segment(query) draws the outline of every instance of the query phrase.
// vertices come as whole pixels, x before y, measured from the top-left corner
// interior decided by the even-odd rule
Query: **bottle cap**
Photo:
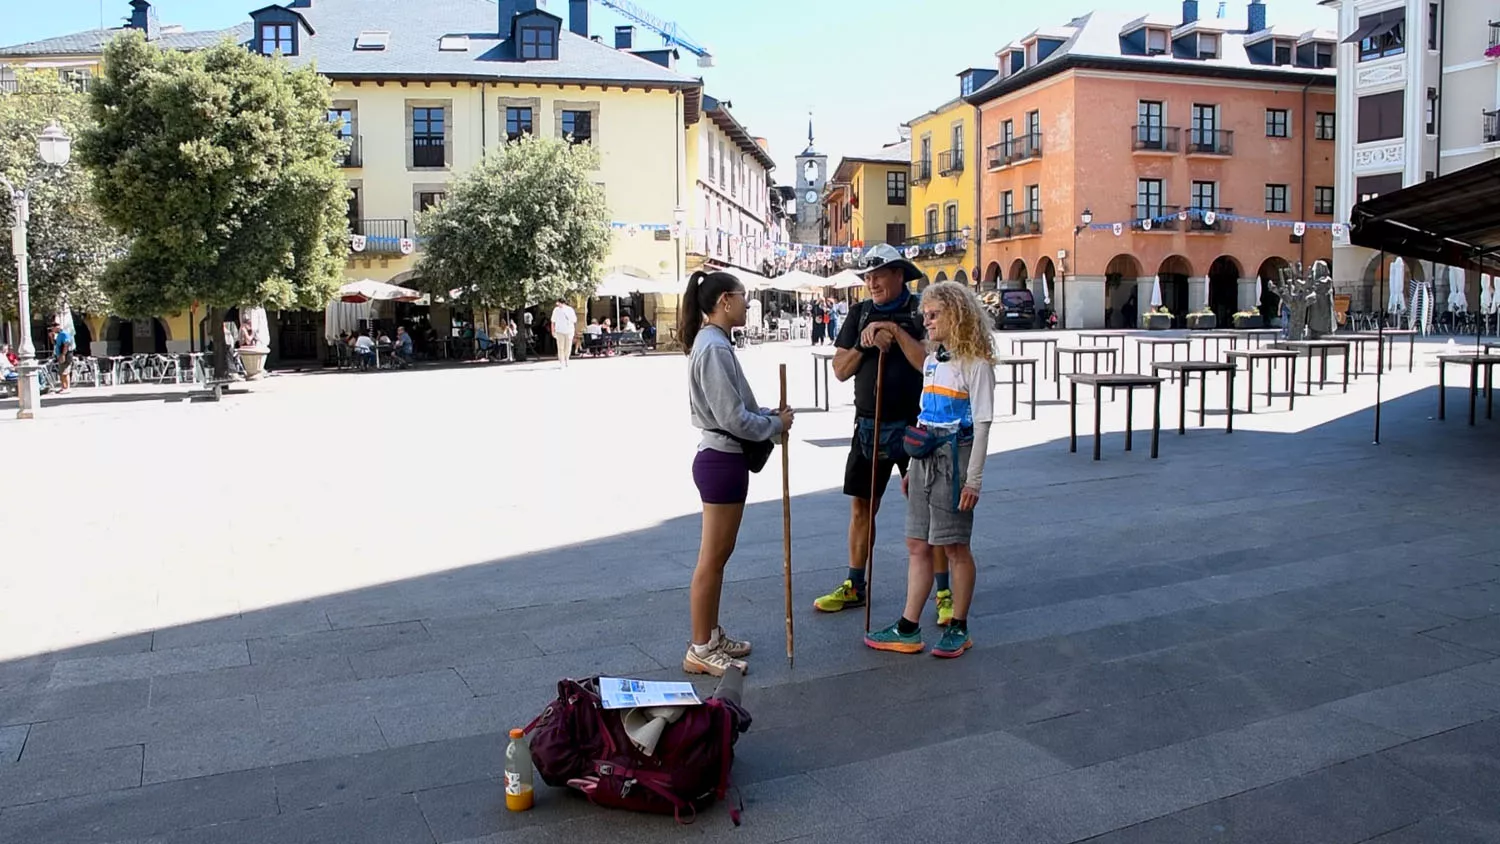
[[[519,739],[524,737],[524,730],[520,728],[514,728],[509,731],[509,737],[512,739]]]

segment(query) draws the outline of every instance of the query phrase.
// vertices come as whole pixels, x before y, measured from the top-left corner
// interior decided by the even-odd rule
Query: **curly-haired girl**
[[[907,596],[904,614],[894,625],[865,635],[870,648],[918,654],[925,648],[918,622],[933,586],[933,548],[944,548],[949,564],[954,606],[953,618],[932,653],[939,657],[956,658],[971,646],[966,620],[975,587],[975,563],[970,548],[975,506],[979,499],[993,409],[995,352],[984,308],[971,290],[955,282],[939,282],[923,291],[920,304],[930,350],[924,362],[921,410],[917,425],[907,430],[906,446],[914,461],[902,487],[907,496],[906,530],[909,559]]]

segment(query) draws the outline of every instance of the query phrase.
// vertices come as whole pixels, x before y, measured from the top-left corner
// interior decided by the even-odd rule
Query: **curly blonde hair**
[[[997,362],[988,316],[976,294],[966,286],[953,281],[943,281],[931,285],[920,293],[924,306],[929,303],[938,306],[951,321],[950,337],[943,344],[950,354],[958,358],[976,358],[992,365]]]

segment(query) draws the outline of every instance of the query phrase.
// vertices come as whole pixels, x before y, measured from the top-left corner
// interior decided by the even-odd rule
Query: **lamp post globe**
[[[72,139],[54,119],[43,131],[38,139],[38,148],[39,156],[44,163],[53,166],[61,166],[67,164],[71,157],[71,147]]]
[[[1087,208],[1085,208],[1081,216],[1081,223],[1086,226],[1092,223],[1093,216],[1091,210]]]
[[[39,387],[36,374],[35,348],[31,336],[31,314],[29,298],[28,249],[29,195],[24,188],[18,189],[0,175],[0,187],[4,188],[13,208],[12,250],[16,265],[19,342],[17,348],[19,377],[17,385],[18,403],[17,419],[33,419],[39,400]],[[48,166],[57,167],[67,164],[71,156],[71,139],[63,128],[54,120],[42,132],[37,140],[38,158]]]

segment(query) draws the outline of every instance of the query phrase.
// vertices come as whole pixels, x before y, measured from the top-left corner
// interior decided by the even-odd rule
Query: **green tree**
[[[595,148],[558,139],[527,136],[491,152],[479,166],[454,181],[445,201],[417,218],[417,232],[424,239],[415,284],[424,291],[442,296],[455,289],[465,289],[464,302],[515,309],[572,295],[589,295],[597,285],[611,243],[610,216],[602,188],[592,181],[601,161]]]
[[[29,189],[30,202],[28,250],[29,277],[33,313],[39,317],[68,308],[101,313],[110,305],[100,286],[100,278],[109,259],[123,252],[124,240],[105,222],[91,197],[91,177],[75,158],[60,168],[41,163],[37,149],[37,137],[53,119],[75,138],[90,124],[88,97],[60,79],[55,72],[20,70],[14,92],[0,94],[0,172],[18,187]],[[16,266],[7,241],[0,249],[0,312],[14,313],[16,305]],[[8,197],[0,197],[0,233],[10,230],[12,209]]]
[[[259,304],[269,308],[322,308],[337,290],[348,251],[347,188],[336,160],[344,150],[326,116],[331,99],[329,82],[312,70],[254,54],[227,41],[201,52],[160,51],[134,32],[112,39],[104,54],[105,73],[94,85],[91,110],[95,125],[79,138],[78,155],[94,175],[95,198],[106,219],[131,238],[129,251],[106,270],[103,282],[117,312],[128,317],[145,317],[204,304],[217,327],[231,307]],[[226,372],[227,349],[215,329],[215,370]]]

